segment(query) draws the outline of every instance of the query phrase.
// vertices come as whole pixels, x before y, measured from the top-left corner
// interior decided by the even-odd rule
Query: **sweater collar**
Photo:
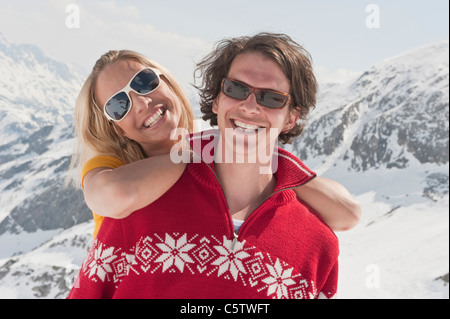
[[[273,154],[277,157],[277,168],[274,175],[277,179],[277,184],[274,190],[274,193],[284,189],[293,188],[305,184],[316,176],[316,174],[308,168],[295,156],[283,149],[277,147],[277,151]],[[221,131],[214,129],[191,134],[187,138],[187,139],[194,154],[194,162],[204,161],[214,172],[214,158],[215,150],[218,144]]]

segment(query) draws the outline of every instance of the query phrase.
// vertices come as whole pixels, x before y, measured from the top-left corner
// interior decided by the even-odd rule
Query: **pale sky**
[[[136,0],[124,1],[110,0],[106,1],[92,0],[0,0],[0,32],[10,43],[29,43],[37,45],[49,56],[59,61],[77,64],[88,72],[101,54],[111,49],[129,49],[138,51],[164,65],[186,86],[193,81],[194,64],[205,55],[215,42],[226,37],[249,35],[262,31],[286,33],[303,45],[312,55],[318,77],[322,80],[343,81],[349,75],[365,71],[378,62],[417,47],[447,38],[449,33],[449,2],[445,0],[429,0],[425,1],[411,0],[263,0]]]

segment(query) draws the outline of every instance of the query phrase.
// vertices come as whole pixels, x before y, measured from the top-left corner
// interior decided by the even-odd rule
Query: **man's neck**
[[[272,174],[261,174],[261,165],[257,163],[215,163],[215,170],[223,189],[232,217],[235,219],[245,220],[254,210],[258,208],[273,191],[276,184],[276,177]]]

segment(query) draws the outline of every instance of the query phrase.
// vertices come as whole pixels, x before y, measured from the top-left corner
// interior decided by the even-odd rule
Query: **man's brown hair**
[[[260,33],[254,36],[246,36],[237,38],[225,39],[217,43],[213,51],[197,64],[196,77],[201,79],[201,84],[195,86],[200,92],[200,105],[204,121],[210,121],[210,125],[217,125],[217,116],[212,110],[213,101],[220,95],[222,78],[227,77],[231,64],[237,55],[249,52],[259,52],[275,61],[280,67],[290,82],[291,92],[289,92],[292,97],[289,107],[295,109],[299,112],[299,120],[291,130],[280,134],[279,141],[284,144],[292,142],[292,138],[300,135],[304,128],[306,118],[310,110],[315,107],[318,87],[316,79],[313,72],[311,55],[303,47],[284,34],[266,33]]]

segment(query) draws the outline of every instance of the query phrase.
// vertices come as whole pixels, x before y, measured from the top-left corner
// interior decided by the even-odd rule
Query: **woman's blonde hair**
[[[136,62],[144,66],[156,68],[162,72],[162,78],[168,85],[179,99],[182,105],[182,112],[180,120],[179,127],[188,129],[189,132],[193,132],[194,115],[189,100],[179,84],[166,68],[136,52],[128,50],[111,50],[100,57],[95,64],[91,73],[86,80],[77,98],[75,109],[75,133],[77,140],[77,145],[72,157],[70,168],[71,172],[75,167],[75,172],[70,175],[79,186],[79,178],[82,167],[88,159],[98,155],[112,156],[120,159],[126,164],[146,158],[146,156],[140,144],[120,134],[115,123],[108,120],[105,116],[103,111],[103,107],[96,102],[95,93],[95,89],[99,74],[103,71],[105,67],[115,62],[123,60],[132,61]]]

